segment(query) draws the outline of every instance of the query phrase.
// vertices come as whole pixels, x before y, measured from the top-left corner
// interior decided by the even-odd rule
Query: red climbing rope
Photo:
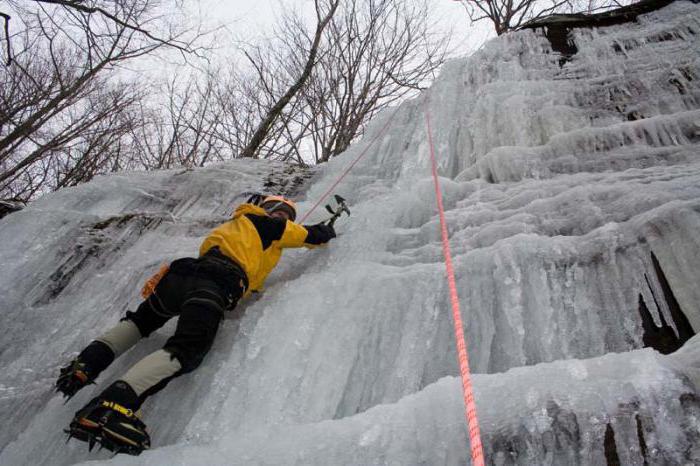
[[[300,219],[299,223],[303,223],[318,206],[323,202],[325,198],[329,196],[335,188],[347,175],[354,167],[365,155],[377,139],[384,134],[393,120],[400,106],[397,107],[387,120],[381,129],[359,155],[348,167],[326,192],[322,195],[313,207]]]
[[[437,171],[437,167],[431,129],[430,117],[426,99],[425,114],[434,183],[441,227],[443,251],[448,278],[454,325],[454,330],[462,382],[463,394],[471,448],[472,466],[484,466],[484,459],[476,408],[471,381],[467,349],[464,334],[451,254],[442,198]]]
[[[455,280],[444,210],[437,172],[437,166],[432,138],[432,132],[429,113],[426,100],[425,114],[432,167],[432,173],[434,181],[442,235],[443,250],[448,277],[448,281],[453,314],[455,336],[462,382],[465,411],[468,426],[471,449],[472,466],[485,466],[479,426],[471,381],[467,349],[464,336],[462,320]],[[301,218],[300,223],[304,222],[310,215],[332,192],[335,188],[364,156],[377,139],[383,135],[393,120],[400,106],[397,107],[381,129],[359,155],[332,185],[320,198],[312,208]]]

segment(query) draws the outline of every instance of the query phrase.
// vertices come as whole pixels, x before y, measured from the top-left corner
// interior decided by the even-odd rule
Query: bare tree
[[[247,68],[239,66],[175,76],[160,85],[118,82],[113,78],[123,62],[169,45],[181,52],[191,51],[190,43],[157,27],[154,0],[81,1],[63,0],[36,0],[31,8],[13,10],[13,18],[21,18],[21,28],[13,36],[13,65],[2,68],[0,96],[0,196],[27,199],[46,191],[87,181],[97,174],[130,168],[155,169],[177,166],[198,166],[233,157],[248,156],[306,164],[323,162],[342,153],[377,112],[421,89],[444,62],[447,42],[431,39],[427,0],[408,2],[400,0],[315,0],[316,21],[310,29],[300,13],[287,11],[276,28],[273,40],[246,47]]]
[[[348,0],[340,4],[319,38],[318,33],[305,27],[301,18],[293,13],[282,16],[273,41],[246,47],[246,55],[253,68],[252,74],[239,68],[230,68],[224,74],[227,79],[220,79],[216,94],[218,120],[216,130],[223,147],[233,153],[243,153],[254,132],[260,128],[259,122],[272,112],[277,116],[269,125],[254,155],[262,158],[295,162],[301,164],[324,162],[343,152],[354,139],[361,134],[365,124],[379,111],[417,91],[434,77],[434,73],[444,62],[449,41],[435,39],[430,36],[429,10],[427,2],[407,2],[399,0]],[[291,78],[309,63],[307,51],[311,43],[319,43],[316,62],[304,84],[279,112],[274,107],[288,91]]]
[[[6,43],[6,50],[7,56],[6,65],[9,66],[12,61],[12,55],[10,39],[9,24],[12,17],[6,13],[0,12],[0,17],[4,18],[3,19],[4,25],[4,31]]]
[[[216,73],[215,93],[214,106],[217,118],[211,125],[215,131],[219,142],[232,154],[240,157],[258,133],[259,143],[253,155],[256,158],[275,159],[280,151],[284,150],[285,141],[280,138],[280,129],[288,114],[296,109],[296,99],[291,99],[291,105],[286,105],[269,124],[264,134],[260,132],[261,124],[269,115],[271,111],[289,89],[289,84],[300,68],[289,65],[287,52],[267,41],[263,44],[247,47],[246,54],[255,65],[253,70],[246,70],[239,67],[229,67]]]
[[[215,130],[218,140],[228,153],[235,155],[240,154],[252,138],[258,124],[262,119],[267,111],[274,103],[275,93],[270,91],[268,85],[269,65],[274,60],[262,60],[260,65],[261,75],[256,73],[248,74],[233,67],[217,73],[221,78],[217,82],[215,90],[216,110],[219,116]],[[264,148],[268,146],[267,139],[261,143],[258,153],[263,153],[263,158],[267,158]]]
[[[203,77],[193,74],[184,79],[176,74],[156,94],[159,101],[139,105],[140,125],[134,125],[131,137],[133,143],[132,150],[135,158],[139,160],[142,167],[148,169],[159,169],[177,166],[202,166],[208,162],[221,159],[221,143],[217,131],[220,117],[215,94],[216,76],[208,71]]]
[[[200,34],[171,27],[164,36],[148,30],[162,24],[157,8],[160,3],[155,0],[78,1],[39,0],[28,4],[10,0],[14,18],[20,20],[21,29],[9,37],[15,50],[12,63],[0,69],[0,193],[4,196],[25,192],[36,193],[35,183],[26,183],[28,189],[21,188],[21,181],[37,175],[43,181],[44,189],[54,189],[77,181],[85,181],[101,170],[121,165],[87,159],[98,154],[97,148],[114,138],[101,135],[100,131],[121,134],[116,125],[123,129],[128,121],[133,126],[135,113],[126,112],[139,99],[133,98],[140,93],[135,83],[129,86],[113,84],[110,79],[125,61],[151,53],[163,47],[171,47],[183,53],[198,53],[193,44]],[[48,175],[43,177],[44,170],[54,170]]]
[[[321,5],[321,3],[326,3],[322,0],[314,0],[317,20],[317,23],[312,42],[309,44],[306,61],[299,77],[291,84],[287,90],[275,103],[267,112],[263,119],[260,123],[246,146],[240,154],[244,157],[254,157],[264,139],[266,138],[273,124],[291,100],[302,88],[309,77],[315,64],[324,30],[332,18],[341,0],[328,0],[326,5]],[[254,59],[250,58],[254,66],[259,70],[259,66]],[[323,6],[327,8],[323,12]]]
[[[148,10],[152,10],[155,3],[147,0],[139,2],[134,2],[95,0],[90,1],[80,0],[33,0],[38,3],[57,5],[90,16],[95,15],[108,22],[112,23],[118,28],[122,28],[141,35],[154,44],[159,44],[176,49],[185,54],[198,54],[204,51],[202,48],[193,46],[198,35],[189,35],[181,28],[175,29],[168,27],[164,35],[154,32],[149,28],[158,26],[159,15],[149,15],[145,14]],[[133,14],[136,10],[140,14]]]
[[[16,150],[4,152],[0,167],[0,190],[5,197],[27,199],[37,193],[40,187],[54,189],[87,181],[97,174],[119,166],[114,147],[135,123],[128,109],[135,105],[142,97],[142,91],[133,84],[113,85],[104,79],[96,78],[83,88],[81,93],[66,101],[52,118],[49,125],[37,129],[14,145]],[[42,182],[26,183],[33,177]]]
[[[608,0],[471,0],[452,0],[462,3],[472,23],[484,20],[491,21],[498,36],[516,29],[529,21],[556,13],[589,13],[622,6],[630,1]]]
[[[419,90],[434,77],[435,72],[444,62],[449,41],[432,39],[430,35],[429,4],[419,1],[409,3],[399,0],[347,0],[327,29],[329,49],[320,61],[304,93],[307,105],[305,118],[311,123],[310,134],[313,144],[315,162],[324,162],[342,153],[361,132],[366,122],[383,109]]]

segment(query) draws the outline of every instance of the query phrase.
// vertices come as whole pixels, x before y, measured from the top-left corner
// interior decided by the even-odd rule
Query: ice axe
[[[346,204],[345,199],[339,195],[335,195],[334,198],[338,205],[335,210],[328,204],[325,207],[328,212],[333,215],[325,222],[328,226],[333,226],[335,222],[343,213],[347,213],[348,216],[350,216],[350,211]]]

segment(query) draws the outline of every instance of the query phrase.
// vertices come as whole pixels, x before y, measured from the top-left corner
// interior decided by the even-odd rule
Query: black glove
[[[318,224],[318,225],[327,237],[327,242],[331,239],[336,237],[336,233],[334,227],[330,225],[323,223]]]
[[[305,226],[308,232],[308,235],[304,243],[315,245],[327,243],[327,242],[336,237],[336,233],[333,227],[324,223],[320,223],[315,225],[309,226]]]

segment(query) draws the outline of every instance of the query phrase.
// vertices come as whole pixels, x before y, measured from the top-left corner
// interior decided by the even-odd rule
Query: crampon
[[[102,400],[97,400],[84,409],[78,412],[68,428],[63,430],[68,434],[68,442],[72,437],[88,443],[89,452],[97,445],[115,453],[123,453],[131,455],[138,455],[150,447],[150,438],[146,430],[146,426],[130,411],[114,403]]]
[[[60,374],[56,384],[56,392],[62,393],[67,402],[71,398],[81,389],[87,385],[94,384],[94,379],[89,376],[86,370],[85,365],[76,359],[64,367],[60,369]]]

